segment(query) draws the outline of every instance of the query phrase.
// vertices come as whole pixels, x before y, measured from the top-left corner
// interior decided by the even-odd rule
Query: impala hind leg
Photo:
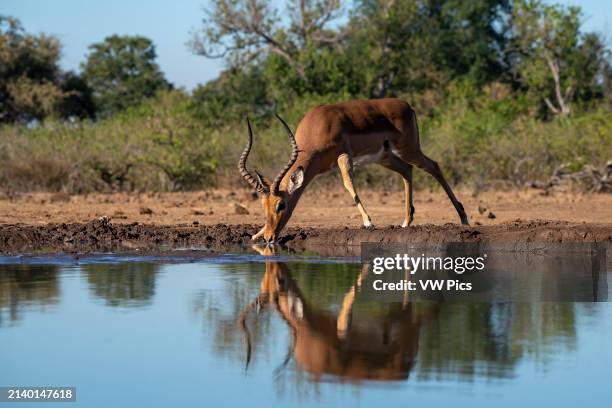
[[[405,189],[405,217],[401,227],[405,228],[413,223],[415,209],[413,205],[413,181],[412,174],[413,166],[407,163],[398,157],[391,153],[379,164],[402,175]]]
[[[463,225],[469,225],[468,218],[463,207],[462,203],[457,200],[451,188],[446,181],[438,164],[433,160],[421,153],[417,158],[415,164],[433,176],[444,189],[457,212]]]
[[[343,181],[345,187],[351,195],[362,217],[364,227],[368,228],[372,228],[371,218],[367,213],[358,196],[355,190],[353,183],[353,166],[352,161],[349,155],[344,153],[339,156],[337,160]]]

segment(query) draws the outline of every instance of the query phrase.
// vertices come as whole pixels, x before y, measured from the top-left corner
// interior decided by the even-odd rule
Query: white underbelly
[[[367,137],[371,143],[374,143],[380,146],[379,149],[369,153],[357,155],[353,154],[352,158],[353,166],[364,166],[370,164],[381,162],[388,153],[390,151],[397,155],[398,155],[394,145],[391,141],[396,134],[389,132],[379,133],[365,136],[363,135],[349,135],[347,139],[352,140],[359,138]],[[337,169],[337,161],[331,164],[329,169],[325,172]],[[385,141],[388,141],[388,151],[384,146]],[[361,145],[364,145],[361,140]]]
[[[354,134],[347,137],[353,146],[359,146],[370,145],[368,154],[354,155],[353,158],[353,166],[363,166],[374,163],[378,163],[384,158],[387,152],[384,146],[386,142],[388,143],[387,147],[392,150],[395,148],[392,142],[397,135],[392,132],[381,132],[367,135],[359,134]],[[352,150],[355,152],[356,148]]]
[[[384,148],[381,148],[379,151],[374,153],[361,155],[362,156],[357,156],[353,158],[353,166],[364,166],[372,163],[376,163],[380,162],[383,158],[385,154]]]

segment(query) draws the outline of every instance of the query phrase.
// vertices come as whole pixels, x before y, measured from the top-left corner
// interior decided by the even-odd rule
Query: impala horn
[[[283,119],[277,114],[275,114],[278,120],[282,123],[286,130],[289,138],[292,150],[291,155],[289,161],[273,182],[271,187],[271,191],[273,195],[278,195],[279,191],[279,185],[282,180],[291,167],[296,161],[298,157],[298,147],[293,133],[289,127]]]
[[[239,159],[238,164],[238,168],[242,177],[246,180],[248,184],[252,187],[258,192],[266,194],[270,193],[269,192],[269,188],[265,183],[262,176],[256,172],[257,177],[253,176],[246,167],[246,162],[252,147],[253,137],[251,125],[249,120],[247,116],[247,120],[248,130],[249,136],[247,144]]]

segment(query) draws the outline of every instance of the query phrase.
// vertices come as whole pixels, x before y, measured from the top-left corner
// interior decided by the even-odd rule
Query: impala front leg
[[[254,242],[256,240],[263,235],[265,229],[265,225],[264,225],[259,232],[252,236],[251,238]]]
[[[351,158],[348,154],[344,153],[338,157],[338,165],[342,176],[343,182],[345,187],[351,195],[362,217],[364,227],[369,228],[373,226],[371,222],[371,218],[367,213],[358,196],[354,188],[352,175],[353,171],[353,167]]]

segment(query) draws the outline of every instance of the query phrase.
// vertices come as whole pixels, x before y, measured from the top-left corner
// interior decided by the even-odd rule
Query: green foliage
[[[83,266],[82,270],[87,279],[89,289],[94,296],[104,301],[107,306],[116,307],[128,307],[132,308],[146,306],[150,304],[155,293],[156,283],[160,268],[160,264],[148,263],[137,263],[109,265],[105,265],[92,263]]]
[[[12,190],[63,190],[73,192],[129,190],[174,190],[202,188],[220,183],[241,183],[234,166],[247,138],[245,118],[251,117],[256,138],[250,164],[272,178],[290,154],[286,135],[272,113],[280,113],[294,130],[307,111],[317,105],[356,98],[395,96],[408,100],[418,113],[423,150],[438,162],[454,184],[520,186],[532,180],[547,179],[562,162],[577,170],[586,164],[601,166],[609,160],[612,149],[612,67],[610,51],[600,36],[582,30],[580,9],[532,0],[361,0],[354,2],[347,19],[338,19],[346,10],[338,0],[289,1],[287,14],[274,3],[258,0],[214,0],[199,32],[193,33],[191,48],[195,53],[209,57],[225,57],[228,67],[218,78],[196,88],[191,95],[172,90],[156,63],[155,45],[141,36],[111,36],[91,47],[81,76],[58,69],[60,45],[54,37],[26,34],[15,19],[0,18],[0,122],[24,122],[29,125],[6,125],[0,128],[0,184]],[[371,167],[357,171],[358,183],[391,188],[402,185],[384,169]],[[432,177],[416,171],[416,187],[435,186]],[[78,120],[96,115],[97,121]]]
[[[82,117],[90,115],[92,111],[86,106],[90,103],[87,90],[75,82],[73,74],[64,75],[58,65],[61,48],[59,41],[54,37],[43,34],[35,35],[26,33],[18,20],[0,15],[0,122],[26,122],[43,119],[48,116],[73,117]],[[79,101],[80,107],[74,107],[75,100]]]
[[[75,192],[134,190],[171,190],[200,188],[213,183],[222,152],[218,142],[219,134],[204,127],[189,112],[189,98],[178,91],[169,91],[137,108],[128,110],[119,115],[95,123],[87,122],[70,123],[55,121],[47,121],[36,127],[6,126],[0,129],[0,158],[5,163],[0,169],[0,184],[11,190],[47,190]]]
[[[501,31],[505,28],[503,19],[509,10],[509,2],[505,0],[456,1],[384,0],[362,0],[357,2],[355,13],[350,25],[348,46],[354,54],[353,60],[358,62],[362,71],[366,73],[366,94],[375,97],[398,94],[408,89],[420,91],[442,84],[446,81],[461,77],[476,84],[481,85],[499,77],[503,70],[503,62],[499,55],[507,40]]]
[[[455,95],[426,126],[422,137],[424,150],[438,161],[445,172],[454,183],[465,183],[479,186],[502,185],[518,187],[534,180],[547,179],[560,163],[567,163],[577,170],[587,163],[602,167],[609,159],[612,148],[612,118],[607,110],[578,113],[565,119],[551,122],[543,122],[528,114],[529,104],[527,97],[513,95],[507,89],[491,86],[487,93],[467,97],[465,90],[458,89],[454,91]]]
[[[96,106],[102,116],[107,116],[113,113],[138,105],[145,99],[153,96],[157,91],[171,88],[169,84],[155,61],[156,57],[155,47],[150,39],[140,36],[123,36],[113,35],[106,38],[103,42],[94,44],[89,47],[90,52],[85,63],[82,64],[83,78],[92,89]]]
[[[602,97],[603,91],[602,76],[609,75],[610,63],[610,56],[599,35],[592,33],[581,33],[581,10],[577,7],[566,7],[556,4],[548,5],[539,0],[516,0],[514,4],[513,19],[514,43],[520,54],[515,57],[514,70],[520,82],[525,86],[530,97],[542,113],[546,106],[551,113],[566,115],[571,111],[570,104],[575,100],[582,102]]]
[[[96,112],[93,100],[92,91],[82,77],[70,71],[62,74],[61,87],[65,97],[57,104],[56,108],[58,113],[61,118],[93,118]]]
[[[160,94],[157,99],[146,105],[141,119],[136,121],[144,131],[142,135],[146,153],[144,162],[161,170],[169,182],[168,190],[184,189],[192,189],[211,184],[221,153],[217,147],[219,134],[212,132],[191,115],[189,111],[190,101],[185,94],[177,92],[168,92]]]
[[[271,109],[271,105],[267,97],[266,82],[260,67],[251,67],[243,71],[231,70],[223,72],[219,78],[204,85],[200,85],[193,91],[190,106],[193,113],[204,125],[212,128],[242,121],[247,115],[258,117],[266,115]]]
[[[183,93],[170,90],[140,106],[96,123],[47,121],[38,127],[6,126],[0,128],[0,184],[11,190],[60,190],[74,192],[132,190],[166,191],[204,188],[219,183],[241,185],[234,165],[246,141],[246,123],[242,120],[217,128],[207,127],[193,111],[192,100]],[[467,82],[453,84],[447,92],[451,96],[435,110],[431,117],[423,117],[420,121],[422,147],[426,154],[438,161],[452,183],[483,188],[490,186],[519,187],[534,180],[546,180],[557,166],[563,163],[578,171],[585,163],[601,167],[609,160],[612,149],[612,115],[604,108],[574,114],[561,120],[543,122],[530,115],[529,98],[512,92],[509,86],[495,83],[481,90]],[[253,118],[255,144],[250,161],[250,165],[272,178],[289,157],[289,145],[283,129],[276,119]],[[345,99],[348,95],[324,95],[308,94],[281,112],[293,129],[307,110],[316,105]],[[378,166],[357,169],[358,184],[372,187],[400,188],[400,177],[391,177],[388,171]],[[416,188],[433,187],[437,183],[425,172],[415,171]]]

